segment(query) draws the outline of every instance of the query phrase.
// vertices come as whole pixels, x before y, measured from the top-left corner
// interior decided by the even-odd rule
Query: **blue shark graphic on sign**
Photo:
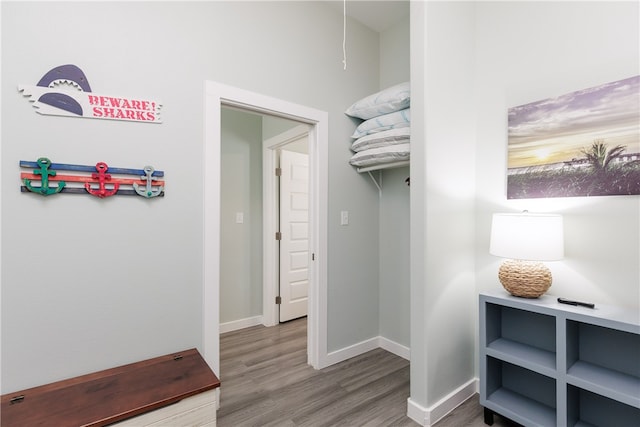
[[[25,85],[19,85],[18,90],[28,97],[33,106],[39,114],[48,115],[94,118],[157,123],[161,123],[160,111],[162,104],[158,101],[135,98],[99,95],[92,92],[87,77],[80,68],[72,64],[68,64],[55,67],[46,73],[35,86]]]
[[[38,83],[37,86],[49,88],[55,88],[56,84],[64,84],[76,87],[85,92],[92,92],[89,84],[82,70],[75,65],[69,64],[56,67],[45,74]],[[61,92],[48,92],[43,94],[39,97],[38,102],[44,103],[49,105],[72,113],[80,116],[84,115],[82,107],[73,97]]]

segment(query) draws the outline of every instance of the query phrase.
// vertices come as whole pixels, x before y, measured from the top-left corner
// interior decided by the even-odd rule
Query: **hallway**
[[[218,412],[218,427],[256,426],[345,426],[349,425],[388,426],[418,426],[406,414],[406,401],[409,395],[409,362],[382,349],[375,350],[319,371],[314,370],[306,362],[306,317],[269,328],[258,326],[228,333],[221,335],[221,406]]]
[[[419,425],[406,416],[409,387],[409,361],[381,349],[377,349],[318,371],[306,364],[306,317],[269,328],[258,326],[221,334],[221,406],[217,414],[217,426],[222,427],[291,427],[296,426],[321,427],[326,426],[415,427]],[[484,427],[483,412],[476,394],[437,423],[433,427]],[[493,427],[515,426],[507,420],[496,414]]]

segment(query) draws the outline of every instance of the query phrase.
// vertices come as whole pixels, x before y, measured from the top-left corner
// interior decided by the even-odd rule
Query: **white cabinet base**
[[[158,427],[162,426],[169,427],[215,427],[216,423],[216,397],[215,390],[209,390],[209,391],[193,396],[184,399],[174,404],[113,424],[111,426],[124,427]]]

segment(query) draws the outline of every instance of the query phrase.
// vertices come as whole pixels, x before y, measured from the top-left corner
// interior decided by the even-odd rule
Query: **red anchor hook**
[[[97,173],[92,173],[91,178],[98,180],[99,188],[97,189],[92,189],[90,183],[88,182],[85,183],[85,189],[92,195],[102,198],[108,197],[114,195],[118,191],[119,187],[119,183],[113,183],[113,188],[109,190],[105,185],[106,181],[111,181],[111,175],[106,173],[108,169],[107,164],[103,162],[97,162],[96,167]]]

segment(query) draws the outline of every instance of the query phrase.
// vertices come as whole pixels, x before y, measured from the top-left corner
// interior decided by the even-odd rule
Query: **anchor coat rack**
[[[163,197],[165,181],[158,178],[164,177],[164,172],[156,170],[151,166],[146,166],[142,169],[112,168],[102,161],[93,166],[52,163],[47,157],[41,157],[36,162],[30,161],[20,161],[20,167],[33,169],[29,172],[21,172],[20,177],[23,184],[21,188],[21,192],[29,192],[46,196],[57,194],[88,194],[100,198],[104,198],[116,195],[136,195],[146,198]],[[58,174],[58,171],[65,171],[70,174]]]

